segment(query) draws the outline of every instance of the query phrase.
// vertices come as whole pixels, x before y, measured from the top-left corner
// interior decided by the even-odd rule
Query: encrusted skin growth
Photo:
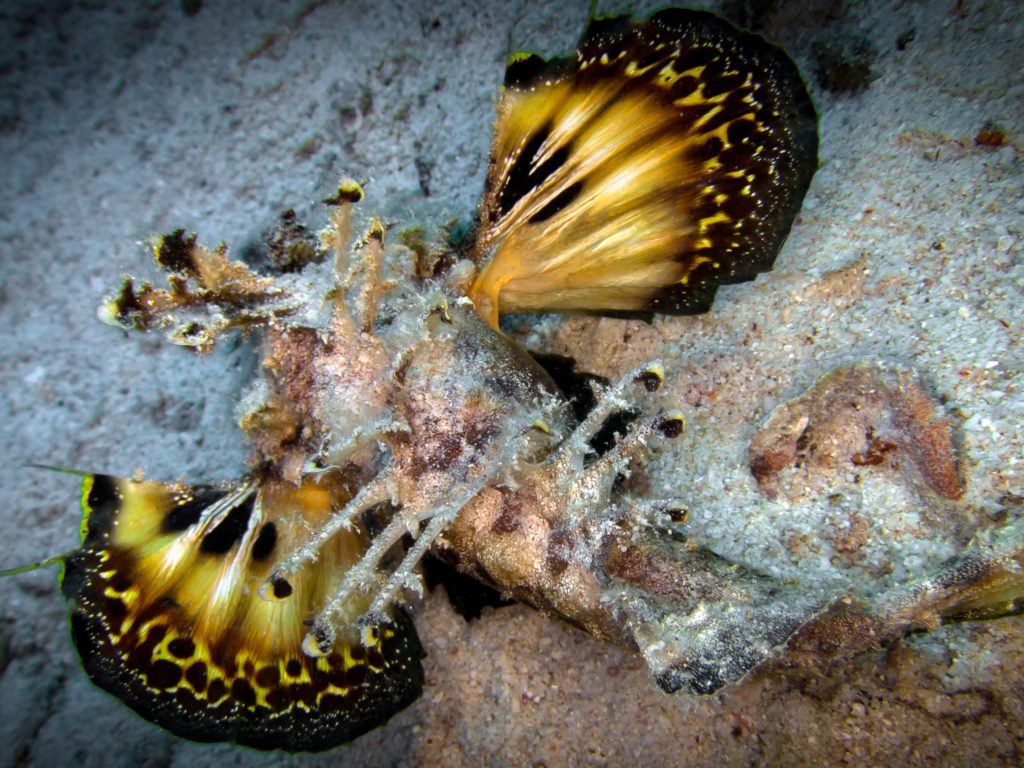
[[[644,404],[661,386],[666,372],[653,360],[600,391],[595,406],[578,425],[568,401],[538,364],[509,338],[491,329],[468,299],[459,296],[467,277],[459,264],[439,280],[383,279],[380,266],[389,252],[382,226],[374,219],[353,250],[336,253],[336,263],[346,268],[329,294],[330,314],[315,324],[281,321],[272,305],[261,310],[267,327],[263,382],[248,399],[241,421],[256,450],[254,484],[276,482],[346,487],[347,493],[333,493],[333,512],[286,546],[271,547],[259,592],[269,603],[289,604],[316,570],[326,548],[383,509],[391,510],[357,559],[335,574],[333,591],[317,606],[301,648],[307,656],[330,656],[348,628],[358,625],[365,632],[389,623],[393,604],[421,586],[415,566],[429,549],[501,592],[582,627],[598,637],[638,646],[665,689],[708,693],[737,678],[763,659],[824,602],[819,594],[790,595],[770,581],[664,537],[682,509],[674,500],[633,499],[616,489],[615,480],[644,459],[649,442],[682,434],[682,415],[651,410]],[[591,444],[608,420],[620,413],[640,414],[623,437],[598,456]],[[323,239],[337,249],[347,238],[351,204],[342,200]],[[170,314],[153,319],[174,339],[181,337]],[[287,298],[305,305],[320,303],[320,293]],[[398,544],[409,534],[414,541],[403,554]]]

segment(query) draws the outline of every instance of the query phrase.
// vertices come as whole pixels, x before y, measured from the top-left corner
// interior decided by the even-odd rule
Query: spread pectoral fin
[[[147,718],[181,736],[200,741],[232,741],[264,749],[321,750],[350,740],[382,723],[416,699],[423,684],[422,651],[411,620],[400,611],[374,635],[375,642],[365,648],[356,630],[339,632],[334,648],[322,657],[308,657],[300,647],[311,620],[347,570],[364,552],[368,541],[360,531],[342,531],[324,547],[318,560],[294,576],[288,599],[266,601],[256,594],[276,558],[347,499],[341,486],[248,481],[225,487],[172,485],[87,474],[83,483],[83,541],[81,549],[66,559],[62,589],[72,602],[71,629],[84,667],[92,680]],[[353,623],[366,606],[352,605]]]
[[[470,292],[479,310],[495,325],[499,314],[542,311],[577,311],[612,314],[690,314],[707,311],[719,284],[745,281],[770,268],[790,228],[817,164],[817,117],[795,65],[781,50],[707,13],[670,8],[635,26],[624,17],[593,20],[574,57],[546,62],[533,55],[515,57],[509,67],[496,124],[474,256],[483,267]]]

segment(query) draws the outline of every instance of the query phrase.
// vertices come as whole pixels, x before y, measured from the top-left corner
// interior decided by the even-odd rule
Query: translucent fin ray
[[[573,58],[544,61],[534,54],[511,59],[497,120],[474,254],[481,267],[470,296],[493,326],[500,314],[543,311],[579,311],[611,315],[692,314],[708,310],[718,285],[748,280],[770,268],[789,231],[817,164],[817,116],[796,67],[781,51],[755,35],[737,32],[726,22],[705,12],[669,9],[635,26],[625,17],[593,18]]]

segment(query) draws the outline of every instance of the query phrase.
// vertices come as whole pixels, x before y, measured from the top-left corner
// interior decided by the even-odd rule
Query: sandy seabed
[[[1020,323],[1024,313],[1024,72],[1024,10],[1015,3],[977,1],[830,3],[810,1],[712,4],[784,46],[805,72],[821,116],[821,167],[776,269],[751,284],[722,289],[711,315],[643,323],[586,318],[546,319],[512,327],[531,348],[575,355],[582,367],[611,377],[657,355],[670,374],[661,398],[686,410],[688,432],[647,466],[652,493],[686,498],[690,535],[727,557],[787,578],[906,580],[950,556],[975,531],[1014,515],[1024,491],[1024,400]],[[182,226],[244,254],[285,207],[317,225],[325,215],[317,204],[343,173],[368,180],[366,207],[404,223],[470,219],[482,185],[496,93],[509,46],[553,54],[569,51],[586,19],[588,3],[207,2],[192,16],[177,2],[8,2],[0,8],[0,325],[0,408],[4,422],[0,567],[35,561],[76,547],[79,516],[75,478],[20,466],[32,462],[168,480],[214,481],[238,475],[246,453],[233,408],[257,361],[252,345],[238,340],[201,359],[146,337],[127,337],[97,321],[96,308],[125,272],[153,276],[143,240]],[[517,606],[491,611],[467,625],[437,592],[416,609],[428,683],[421,701],[357,742],[324,754],[294,757],[176,740],[93,687],[79,669],[65,626],[65,606],[50,570],[0,580],[0,765],[165,766],[311,764],[374,765],[1019,765],[1024,758],[1024,633],[1020,618],[952,626],[828,668],[762,672],[706,701],[662,694],[638,657]],[[916,513],[917,496],[865,470],[852,518],[839,522],[811,498],[768,503],[751,475],[746,449],[775,406],[801,395],[827,370],[861,360],[910,370],[952,419],[966,491],[962,499]],[[847,559],[834,557],[836,525],[862,526],[863,544]],[[647,15],[655,4],[601,4],[601,10]],[[870,68],[843,75],[834,52]]]

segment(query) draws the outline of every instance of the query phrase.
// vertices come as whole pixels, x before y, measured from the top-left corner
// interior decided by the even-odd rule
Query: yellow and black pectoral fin
[[[318,560],[292,576],[287,599],[266,601],[257,594],[280,554],[297,545],[349,498],[340,485],[308,482],[299,487],[278,481],[246,482],[224,487],[169,485],[88,474],[83,481],[83,541],[81,549],[66,559],[62,590],[72,602],[71,628],[84,668],[95,683],[120,698],[140,714],[178,735],[200,741],[233,741],[258,748],[297,751],[326,749],[350,740],[382,723],[419,697],[423,682],[422,651],[410,618],[396,609],[392,624],[381,628],[365,648],[356,629],[342,628],[331,651],[316,659],[303,653],[301,646],[310,624],[347,571],[363,554],[369,541],[361,531],[342,531],[322,548]],[[367,606],[351,605],[353,621]]]
[[[706,12],[668,9],[637,25],[622,17],[592,20],[574,57],[546,61],[532,54],[511,59],[497,117],[475,251],[481,270],[470,291],[479,311],[495,325],[499,314],[542,311],[574,311],[618,315],[659,313],[690,314],[707,311],[719,284],[745,281],[770,268],[788,233],[817,166],[817,115],[796,66],[780,49]]]

